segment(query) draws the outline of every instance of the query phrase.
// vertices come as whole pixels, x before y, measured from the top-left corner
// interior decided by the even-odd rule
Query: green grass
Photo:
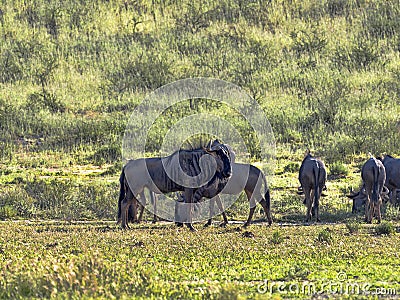
[[[282,296],[309,298],[308,294],[296,293],[283,294],[273,288],[272,284],[282,282],[288,285],[301,285],[306,282],[314,284],[317,291],[329,296],[328,283],[367,284],[370,292],[378,288],[399,289],[398,276],[398,258],[392,253],[398,253],[399,239],[389,236],[378,236],[374,234],[374,225],[362,225],[357,235],[349,235],[345,225],[279,226],[254,225],[248,229],[253,234],[248,237],[233,224],[224,229],[213,227],[192,233],[185,228],[179,229],[172,225],[135,225],[133,230],[123,231],[110,222],[92,222],[88,223],[28,221],[24,222],[0,222],[0,272],[1,298],[78,298],[140,298],[144,297],[163,298],[221,299],[232,298],[268,298],[272,295],[277,297]],[[321,240],[321,232],[328,232],[332,238],[329,243]],[[270,242],[276,238],[276,232],[281,232],[282,240],[278,243]],[[265,283],[269,288],[264,291]]]
[[[295,293],[279,294],[279,282],[298,284],[308,280],[320,288],[345,272],[350,283],[368,283],[373,288],[386,287],[399,289],[396,256],[398,252],[399,210],[390,206],[384,208],[383,225],[365,225],[362,215],[351,215],[351,203],[345,195],[359,187],[361,166],[368,157],[367,152],[400,156],[399,121],[400,75],[398,1],[346,1],[342,0],[268,1],[211,0],[194,3],[188,0],[170,1],[73,1],[66,2],[37,0],[33,3],[5,0],[0,8],[0,221],[0,273],[0,298],[208,298],[218,299],[247,298],[272,298],[268,293],[258,293],[265,288],[272,290],[276,298],[296,297]],[[121,143],[130,115],[146,95],[165,84],[188,77],[212,77],[237,84],[258,102],[272,126],[277,144],[274,176],[268,177],[272,199],[273,227],[253,226],[246,232],[237,231],[236,227],[201,229],[195,234],[167,225],[139,225],[129,231],[121,231],[114,224],[119,187],[118,178],[122,166]],[[163,135],[180,119],[198,113],[210,113],[231,122],[244,137],[255,164],[259,154],[249,124],[234,109],[206,99],[188,100],[166,110],[153,125],[146,141],[150,157],[160,149]],[[323,159],[330,171],[326,194],[320,201],[322,225],[303,226],[305,207],[297,194],[299,165],[307,148]],[[227,211],[230,220],[244,221],[248,213],[248,201],[242,195]],[[257,207],[254,219],[262,217],[262,211]]]

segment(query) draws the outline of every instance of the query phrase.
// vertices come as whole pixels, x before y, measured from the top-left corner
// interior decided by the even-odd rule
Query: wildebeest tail
[[[376,171],[374,167],[372,170],[373,174],[374,182],[372,194],[372,201],[377,202],[379,197],[378,198],[378,194],[379,188],[378,187],[379,181],[378,183],[379,173],[379,167],[377,173],[374,171]]]
[[[313,168],[314,180],[314,207],[317,208],[319,207],[319,187],[320,169],[318,162],[317,164],[317,168]]]
[[[126,192],[125,189],[125,171],[124,173],[125,166],[122,170],[119,181],[120,183],[120,191],[118,203],[118,221],[121,217],[121,203],[122,201],[125,197]]]

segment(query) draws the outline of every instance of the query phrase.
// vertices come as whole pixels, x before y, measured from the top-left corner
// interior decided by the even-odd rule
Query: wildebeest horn
[[[383,188],[382,195],[385,196],[388,194],[389,194],[389,189],[385,186],[383,186]]]
[[[360,194],[360,192],[354,193],[354,190],[353,192],[352,190],[350,195],[345,195],[349,198],[352,199]]]

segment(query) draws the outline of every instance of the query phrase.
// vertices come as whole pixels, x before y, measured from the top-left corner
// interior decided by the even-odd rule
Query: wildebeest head
[[[229,149],[226,145],[221,143],[217,140],[215,140],[209,147],[205,148],[205,151],[210,154],[214,156],[216,156],[217,167],[220,172],[221,172],[222,176],[227,178],[231,176],[232,172],[231,159]]]
[[[351,192],[351,194],[346,196],[349,198],[353,200],[352,211],[352,213],[356,213],[360,211],[361,211],[365,204],[367,199],[367,193],[365,189],[364,184],[358,192]],[[386,186],[383,186],[383,190],[380,196],[384,202],[387,202],[389,199],[388,195],[389,191]]]

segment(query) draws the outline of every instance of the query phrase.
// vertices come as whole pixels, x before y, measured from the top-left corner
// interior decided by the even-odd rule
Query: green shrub
[[[343,163],[339,162],[335,162],[329,166],[330,174],[333,175],[344,175],[344,176],[348,175],[349,171],[345,165]]]
[[[319,233],[317,237],[317,241],[322,243],[331,244],[333,243],[333,239],[332,230],[327,227],[321,231]]]
[[[291,162],[284,167],[284,172],[287,172],[294,173],[298,172],[300,167],[299,163],[295,162]]]
[[[358,233],[360,229],[361,225],[360,223],[355,220],[351,220],[353,221],[346,222],[346,227],[352,235],[354,233]]]
[[[274,244],[278,244],[282,243],[284,239],[280,231],[276,230],[277,231],[274,231],[272,235],[271,242]]]
[[[5,205],[0,207],[0,219],[11,219],[17,216],[18,213],[14,207],[10,205]]]
[[[390,235],[395,233],[395,228],[393,224],[393,223],[387,221],[383,221],[383,222],[377,225],[376,224],[375,230],[376,234],[381,235]]]

